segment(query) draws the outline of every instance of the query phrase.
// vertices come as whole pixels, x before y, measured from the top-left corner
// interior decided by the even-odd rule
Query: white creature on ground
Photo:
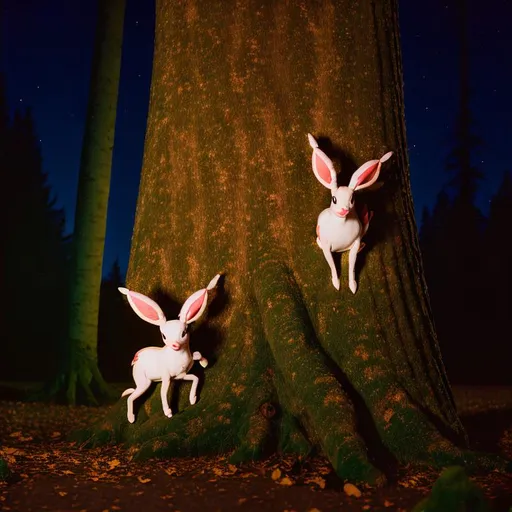
[[[138,316],[147,322],[159,326],[165,347],[147,347],[140,350],[136,353],[132,362],[134,380],[137,388],[128,388],[122,393],[122,397],[129,395],[127,401],[127,418],[130,423],[134,422],[133,402],[147,390],[152,382],[162,382],[161,389],[161,400],[164,413],[169,419],[172,415],[167,396],[171,379],[190,380],[192,384],[189,399],[192,405],[196,403],[197,395],[198,377],[187,373],[193,365],[193,361],[198,360],[203,367],[207,367],[208,361],[198,352],[190,353],[188,326],[202,315],[207,305],[208,291],[214,288],[221,274],[217,274],[210,282],[206,288],[196,291],[185,302],[182,307],[177,320],[167,321],[163,312],[157,303],[145,295],[120,287],[119,291],[127,296],[129,304]]]
[[[365,245],[360,241],[367,231],[373,212],[369,212],[364,204],[359,215],[354,208],[355,200],[355,192],[373,185],[376,181],[380,173],[382,163],[389,159],[393,153],[388,152],[378,160],[370,160],[357,169],[352,176],[348,186],[337,186],[337,176],[332,162],[323,151],[319,149],[318,144],[312,135],[308,134],[309,143],[313,149],[312,160],[313,172],[320,183],[331,190],[331,202],[330,207],[322,211],[318,218],[316,231],[317,235],[317,243],[322,250],[331,271],[332,283],[336,289],[340,289],[340,280],[337,274],[332,252],[343,252],[349,250],[349,288],[354,294],[357,289],[357,283],[355,279],[355,266],[357,254]]]

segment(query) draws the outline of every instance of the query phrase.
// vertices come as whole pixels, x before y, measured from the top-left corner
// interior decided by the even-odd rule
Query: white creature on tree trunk
[[[337,176],[332,162],[323,151],[319,149],[318,144],[312,135],[308,134],[309,143],[313,149],[312,160],[313,172],[320,183],[331,190],[331,202],[330,207],[322,211],[318,218],[316,231],[317,235],[317,243],[322,250],[331,272],[333,286],[339,290],[340,282],[331,252],[343,252],[349,250],[349,287],[353,294],[357,289],[357,283],[355,277],[355,265],[358,253],[365,245],[360,241],[366,233],[373,214],[363,205],[359,213],[355,209],[355,192],[369,187],[375,183],[379,176],[382,163],[386,161],[392,156],[393,152],[388,152],[378,160],[370,160],[357,169],[352,176],[348,186],[337,186]]]
[[[189,397],[190,403],[195,405],[197,398],[196,393],[199,380],[197,376],[188,373],[196,359],[205,368],[209,362],[198,352],[190,353],[188,326],[202,315],[207,305],[208,291],[214,288],[220,277],[218,273],[210,282],[206,288],[196,291],[186,300],[181,309],[177,320],[167,321],[163,312],[157,303],[145,295],[120,287],[119,291],[127,296],[130,305],[137,315],[147,322],[159,326],[165,347],[147,347],[140,350],[136,353],[132,362],[134,380],[137,388],[128,388],[123,392],[122,397],[128,395],[127,406],[127,418],[130,423],[134,423],[135,417],[133,410],[133,402],[147,390],[152,382],[162,382],[161,389],[161,401],[164,414],[170,418],[172,414],[167,397],[171,379],[190,380],[192,384]]]

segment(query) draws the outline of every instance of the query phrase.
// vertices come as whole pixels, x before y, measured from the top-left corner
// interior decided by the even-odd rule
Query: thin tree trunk
[[[65,345],[60,373],[50,390],[50,394],[62,395],[66,402],[72,404],[78,401],[93,404],[108,395],[108,388],[98,369],[97,350],[97,339],[99,300],[107,215],[119,83],[125,4],[125,0],[98,0],[98,18],[89,95],[89,102],[82,151],[77,198],[70,278],[69,319],[68,336]]]

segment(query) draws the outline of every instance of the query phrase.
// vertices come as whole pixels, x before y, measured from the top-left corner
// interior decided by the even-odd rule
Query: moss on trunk
[[[181,301],[218,271],[225,271],[225,283],[209,307],[209,317],[192,335],[192,345],[215,363],[206,369],[199,402],[190,407],[182,390],[178,414],[169,419],[163,416],[157,391],[148,394],[134,425],[126,424],[124,399],[113,409],[111,418],[85,433],[91,444],[111,440],[137,445],[142,457],[231,452],[234,461],[258,457],[270,450],[306,452],[316,447],[329,458],[339,475],[349,479],[376,481],[380,469],[390,473],[398,462],[425,461],[440,465],[465,458],[465,436],[453,404],[430,313],[419,252],[410,188],[403,111],[402,82],[396,1],[259,2],[248,0],[202,2],[160,0],[157,4],[156,41],[146,145],[127,282],[130,289],[152,296],[159,291]],[[312,132],[342,171],[339,183],[347,183],[350,175],[360,164],[393,149],[395,156],[382,173],[384,188],[361,196],[376,213],[356,268],[359,288],[355,296],[348,290],[346,254],[341,259],[341,290],[333,289],[327,264],[315,241],[316,216],[329,204],[329,195],[313,177],[307,133]],[[141,346],[159,344],[157,328],[152,339],[140,340]]]

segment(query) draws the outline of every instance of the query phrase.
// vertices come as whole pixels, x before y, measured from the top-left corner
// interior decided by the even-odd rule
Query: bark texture
[[[50,395],[60,396],[68,403],[84,402],[93,404],[108,395],[108,389],[98,369],[97,350],[97,337],[100,289],[113,149],[119,82],[125,6],[125,0],[98,1],[98,17],[89,96],[89,100],[81,158],[73,240],[73,248],[70,275],[70,289],[67,338],[64,342],[63,357],[60,371],[49,391]]]
[[[326,455],[340,476],[374,482],[398,464],[421,460],[439,464],[463,460],[465,436],[455,410],[431,318],[418,247],[406,151],[399,35],[396,0],[303,2],[235,0],[210,2],[157,0],[156,41],[146,146],[127,281],[129,288],[156,298],[163,293],[179,303],[219,271],[225,272],[224,285],[210,302],[208,319],[192,333],[192,346],[214,362],[204,373],[204,386],[196,406],[180,402],[180,412],[169,420],[162,415],[158,392],[149,395],[132,426],[126,425],[124,400],[114,409],[111,416],[88,433],[91,442],[125,441],[138,446],[140,457],[229,452],[235,461],[277,450],[305,453],[312,445]],[[316,218],[331,200],[328,192],[314,179],[307,132],[313,134],[341,171],[338,184],[347,184],[352,172],[361,164],[390,150],[396,153],[381,175],[386,186],[363,197],[375,213],[356,267],[359,289],[354,296],[347,286],[347,255],[342,256],[341,290],[334,290],[326,261],[315,241]],[[141,346],[159,344],[157,328],[150,339],[141,340]]]

